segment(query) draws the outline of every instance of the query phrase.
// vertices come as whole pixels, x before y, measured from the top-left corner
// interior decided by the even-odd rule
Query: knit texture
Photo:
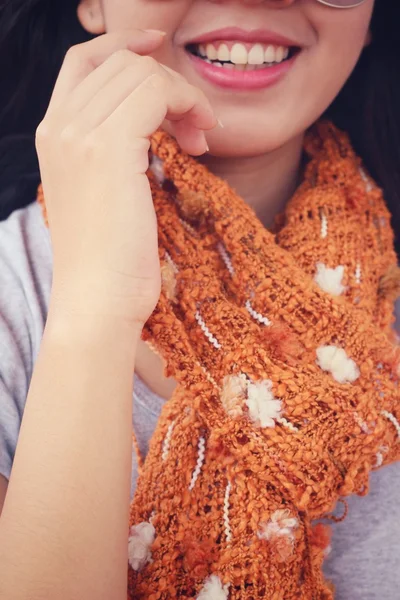
[[[399,349],[391,330],[393,306],[400,285],[389,215],[380,191],[362,167],[347,138],[330,123],[321,122],[307,136],[304,149],[308,158],[303,182],[291,200],[274,233],[267,231],[249,206],[225,183],[196,161],[183,153],[173,139],[160,130],[152,138],[150,179],[159,228],[159,247],[163,287],[159,303],[144,329],[143,338],[165,359],[165,374],[178,380],[178,388],[163,410],[141,471],[130,513],[129,532],[128,599],[197,598],[201,600],[332,600],[335,591],[323,578],[321,566],[330,544],[328,519],[338,500],[352,493],[367,494],[370,471],[400,458]],[[46,215],[42,188],[37,195]]]

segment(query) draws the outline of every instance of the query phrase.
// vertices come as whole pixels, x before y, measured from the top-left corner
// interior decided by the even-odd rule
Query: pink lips
[[[297,53],[289,59],[276,65],[250,71],[243,71],[215,66],[188,52],[189,58],[199,74],[211,83],[220,87],[238,90],[259,90],[270,86],[278,82],[292,67],[299,53]],[[258,43],[269,44],[291,47],[300,47],[299,43],[281,35],[263,30],[244,31],[236,26],[215,31],[202,35],[190,42],[190,44],[203,44],[214,41],[228,41],[254,44]]]
[[[270,31],[258,29],[259,30],[246,31],[237,27],[228,27],[203,34],[194,39],[189,41],[190,44],[203,44],[208,42],[212,42],[217,40],[222,41],[234,41],[248,43],[259,43],[270,44],[278,46],[295,47],[299,47],[301,44],[284,36]]]

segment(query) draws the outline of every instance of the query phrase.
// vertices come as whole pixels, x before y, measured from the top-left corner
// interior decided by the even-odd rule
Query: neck
[[[202,161],[214,174],[223,179],[252,207],[260,221],[268,228],[272,228],[276,216],[282,212],[298,186],[301,173],[301,168],[303,144],[303,136],[299,136],[277,150],[261,156],[241,158],[237,157],[229,158],[216,157],[207,155],[202,157]]]

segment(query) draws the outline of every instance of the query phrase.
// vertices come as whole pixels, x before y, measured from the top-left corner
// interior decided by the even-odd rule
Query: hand
[[[207,148],[204,131],[214,128],[217,122],[210,104],[203,92],[191,85],[180,75],[147,55],[155,50],[163,41],[163,33],[134,30],[104,35],[69,50],[61,70],[46,115],[36,131],[36,143],[53,247],[54,261],[52,300],[54,305],[82,314],[94,313],[119,317],[143,324],[151,314],[159,298],[160,280],[156,220],[149,183],[147,178],[149,137],[168,119],[176,139],[184,150],[194,155],[203,154]]]

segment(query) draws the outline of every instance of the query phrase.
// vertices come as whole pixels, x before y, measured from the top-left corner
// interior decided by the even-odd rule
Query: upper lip
[[[299,47],[302,45],[297,41],[274,32],[263,29],[252,30],[250,31],[235,27],[228,27],[222,29],[216,30],[202,34],[187,43],[187,45],[198,44],[202,44],[215,41],[235,41],[247,43],[261,43],[289,47]]]

